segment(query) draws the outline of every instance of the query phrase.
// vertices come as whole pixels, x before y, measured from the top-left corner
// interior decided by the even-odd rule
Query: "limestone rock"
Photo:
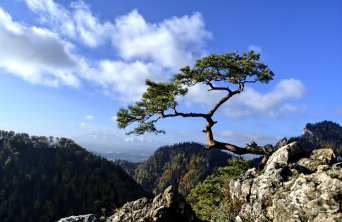
[[[140,222],[175,222],[173,221],[182,222],[192,222],[199,221],[192,210],[173,190],[170,185],[162,194],[157,195],[154,199],[150,199],[144,198],[131,202],[127,203],[118,211],[113,215],[106,220],[106,222],[129,222],[133,221]]]
[[[331,149],[317,149],[315,150],[314,150],[310,153],[308,158],[303,158],[298,161],[298,164],[312,171],[316,171],[318,166],[323,165],[328,165],[333,163],[334,161],[335,163],[335,158],[336,158],[333,150]]]
[[[96,216],[92,214],[88,214],[86,215],[72,216],[58,220],[58,222],[98,222],[98,220]]]
[[[258,174],[254,168],[248,171],[238,179],[230,182],[230,186],[231,196],[234,201],[240,201],[244,202],[236,221],[252,220],[261,222],[274,221],[278,222],[289,221],[341,221],[342,215],[342,163],[336,163],[334,152],[330,149],[320,149],[307,153],[295,142],[287,145],[279,149],[271,156],[266,164],[264,172]]]
[[[158,195],[152,199],[144,198],[139,199],[135,201],[129,202],[124,205],[113,215],[107,218],[101,218],[100,221],[113,222],[181,222],[195,222],[199,221],[190,206],[175,192],[170,185],[163,193]],[[89,214],[90,215],[78,216],[73,216],[66,218],[61,219],[57,222],[95,222],[99,221],[95,215]]]

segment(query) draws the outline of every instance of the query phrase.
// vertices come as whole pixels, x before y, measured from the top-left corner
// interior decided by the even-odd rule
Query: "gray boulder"
[[[72,216],[58,220],[58,222],[98,222],[98,220],[96,216],[92,214],[88,214],[86,215]]]
[[[277,150],[269,159],[265,166],[264,172],[257,172],[254,168],[248,171],[238,179],[230,182],[230,190],[233,201],[238,201],[244,203],[236,220],[239,221],[249,220],[258,221],[274,221],[278,222],[289,221],[341,221],[342,215],[341,207],[342,189],[342,163],[336,163],[334,152],[330,149],[317,149],[307,154],[296,142],[287,145]]]
[[[119,210],[113,215],[106,220],[106,222],[129,222],[133,221],[140,222],[175,222],[173,221],[182,222],[191,222],[198,221],[194,213],[190,207],[176,194],[170,185],[163,193],[158,195],[152,199],[142,198],[138,200],[131,202],[127,203]]]

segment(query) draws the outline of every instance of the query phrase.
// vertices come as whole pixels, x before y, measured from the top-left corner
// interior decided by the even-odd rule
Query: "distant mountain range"
[[[148,159],[153,153],[153,151],[151,150],[125,150],[127,151],[117,152],[110,152],[104,153],[94,152],[95,154],[105,158],[112,161],[117,160],[126,160],[132,162],[142,162]]]
[[[133,162],[141,162],[146,160],[152,155],[156,148],[160,146],[160,144],[145,139],[141,137],[122,137],[117,135],[113,132],[95,132],[91,133],[85,134],[73,138],[78,144],[97,155],[101,156],[109,160],[116,160],[120,159],[127,160]]]
[[[69,139],[61,138],[29,136],[28,134],[3,131],[0,132],[0,221],[4,222],[21,221],[54,221],[62,217],[86,213],[95,213],[99,215],[111,215],[114,210],[128,201],[137,199],[146,195],[144,191],[123,169],[112,162],[90,153]]]
[[[80,135],[73,138],[73,140],[79,144],[83,147],[90,151],[107,154],[108,153],[132,153],[138,151],[138,153],[142,153],[149,152],[149,154],[152,154],[156,148],[160,146],[160,143],[153,141],[148,140],[143,137],[126,136],[119,136],[117,133],[104,131],[105,132],[98,132],[96,131],[91,133]]]

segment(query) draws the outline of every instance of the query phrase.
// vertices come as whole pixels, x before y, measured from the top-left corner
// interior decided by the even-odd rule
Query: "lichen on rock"
[[[244,203],[236,220],[241,221],[248,219],[256,221],[274,221],[278,222],[289,221],[340,221],[342,217],[341,207],[342,189],[342,163],[336,163],[334,152],[330,149],[320,149],[314,150],[308,153],[295,142],[283,147],[274,152],[266,164],[264,172],[258,175],[254,168],[248,171],[238,179],[230,182],[230,186],[231,196],[234,201],[243,201]]]
[[[98,220],[96,216],[97,215],[92,214],[88,214],[86,215],[72,216],[58,220],[58,222],[98,222]]]
[[[113,215],[106,220],[106,222],[129,222],[133,221],[148,222],[175,222],[173,221],[182,222],[194,222],[199,221],[190,207],[185,201],[181,199],[179,195],[173,189],[170,185],[163,193],[158,195],[152,199],[143,198],[138,200],[127,203],[121,208]]]

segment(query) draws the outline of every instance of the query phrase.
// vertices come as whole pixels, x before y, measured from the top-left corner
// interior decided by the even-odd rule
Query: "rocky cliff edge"
[[[342,163],[336,161],[334,153],[332,149],[318,149],[307,152],[295,142],[293,142],[277,150],[269,159],[263,171],[257,173],[256,169],[250,169],[238,179],[230,182],[230,190],[233,201],[238,201],[243,204],[235,221],[249,221],[264,222],[273,221],[277,222],[292,221],[310,221],[315,222],[322,221],[341,221],[342,215],[341,209],[342,191]]]

